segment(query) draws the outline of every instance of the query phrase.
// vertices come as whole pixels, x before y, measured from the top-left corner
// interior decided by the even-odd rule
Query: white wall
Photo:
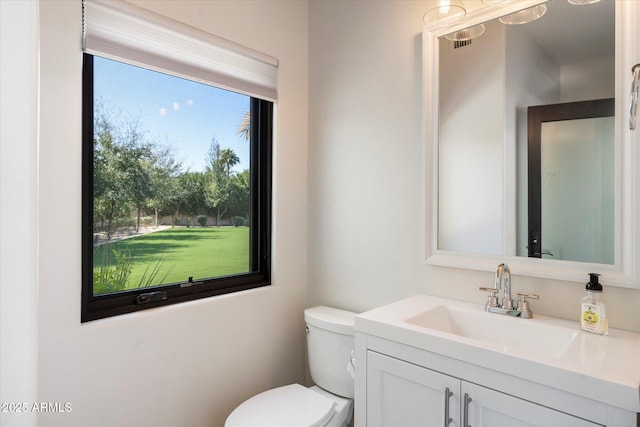
[[[29,403],[37,401],[37,260],[37,199],[36,191],[37,169],[37,105],[38,85],[37,64],[38,30],[37,26],[38,6],[37,2],[0,1],[0,100],[0,403]],[[4,407],[0,415],[0,425],[16,427],[37,425],[37,414],[30,412],[30,407]]]
[[[606,56],[572,64],[563,64],[561,68],[561,102],[569,102],[608,98],[615,96],[615,56]]]
[[[39,414],[39,425],[68,427],[131,426],[221,426],[230,411],[249,396],[271,387],[305,379],[305,355],[303,309],[306,305],[307,236],[306,170],[307,106],[307,3],[275,0],[245,1],[138,1],[145,7],[274,56],[280,59],[280,100],[277,107],[275,160],[274,241],[273,285],[269,287],[80,324],[81,255],[80,234],[81,205],[81,1],[41,1],[40,5],[41,57],[39,221],[39,356],[38,399],[47,402],[71,402],[72,413]]]
[[[438,224],[438,248],[451,251],[500,255],[504,253],[503,242],[503,213],[502,204],[495,201],[503,199],[503,170],[505,123],[505,103],[507,96],[505,82],[506,55],[505,26],[497,21],[486,24],[486,29],[482,36],[472,40],[471,45],[453,50],[453,43],[443,37],[440,41],[439,90],[438,165],[439,207]]]
[[[482,303],[486,297],[476,287],[492,283],[494,274],[429,266],[424,263],[424,164],[423,156],[421,46],[422,19],[429,2],[407,1],[363,1],[355,0],[332,1],[310,0],[309,160],[309,304],[332,304],[338,307],[360,311],[419,293],[439,295]],[[534,312],[577,320],[579,315],[579,301],[584,291],[584,284],[513,276],[513,290],[538,293],[541,299],[532,303]],[[604,295],[609,302],[608,314],[611,326],[640,331],[640,291],[606,287]]]

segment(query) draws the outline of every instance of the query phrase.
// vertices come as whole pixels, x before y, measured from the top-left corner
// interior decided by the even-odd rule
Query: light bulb
[[[461,0],[439,0],[437,4],[424,15],[424,23],[433,27],[442,26],[459,19],[463,18],[466,14],[466,10],[463,5]]]
[[[500,22],[504,24],[511,25],[523,24],[531,22],[538,19],[544,15],[547,11],[547,7],[544,3],[536,6],[522,10],[518,12],[499,18]]]

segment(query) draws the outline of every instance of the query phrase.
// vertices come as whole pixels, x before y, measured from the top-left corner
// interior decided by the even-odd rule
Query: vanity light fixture
[[[595,3],[600,2],[600,0],[567,0],[568,2],[569,3],[573,5],[587,5]]]
[[[544,15],[547,10],[547,6],[544,4],[539,4],[539,5],[531,7],[509,15],[499,18],[499,21],[504,24],[511,25],[523,24],[531,22],[538,19]]]
[[[482,35],[485,31],[485,27],[483,24],[481,24],[467,28],[445,35],[445,39],[456,42],[463,41],[467,41],[478,37]]]
[[[482,1],[485,5],[494,6],[502,6],[514,3],[518,0],[482,0]]]
[[[428,11],[424,16],[423,19],[426,24],[432,27],[437,27],[445,25],[462,18],[466,15],[466,11],[461,0],[438,0],[435,6]]]

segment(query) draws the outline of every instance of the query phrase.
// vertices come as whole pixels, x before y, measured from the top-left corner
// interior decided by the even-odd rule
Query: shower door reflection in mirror
[[[599,100],[529,107],[529,173],[528,177],[529,197],[529,229],[528,256],[532,257],[604,264],[614,264],[615,205],[614,159],[614,99]]]

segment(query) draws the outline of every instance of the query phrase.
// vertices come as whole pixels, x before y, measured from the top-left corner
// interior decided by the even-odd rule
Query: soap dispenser
[[[599,281],[599,274],[595,273],[589,273],[590,279],[586,285],[587,295],[581,301],[581,328],[586,331],[592,332],[597,334],[606,335],[608,332],[608,322],[606,316],[606,311],[604,302],[602,298],[602,292],[603,288]]]

